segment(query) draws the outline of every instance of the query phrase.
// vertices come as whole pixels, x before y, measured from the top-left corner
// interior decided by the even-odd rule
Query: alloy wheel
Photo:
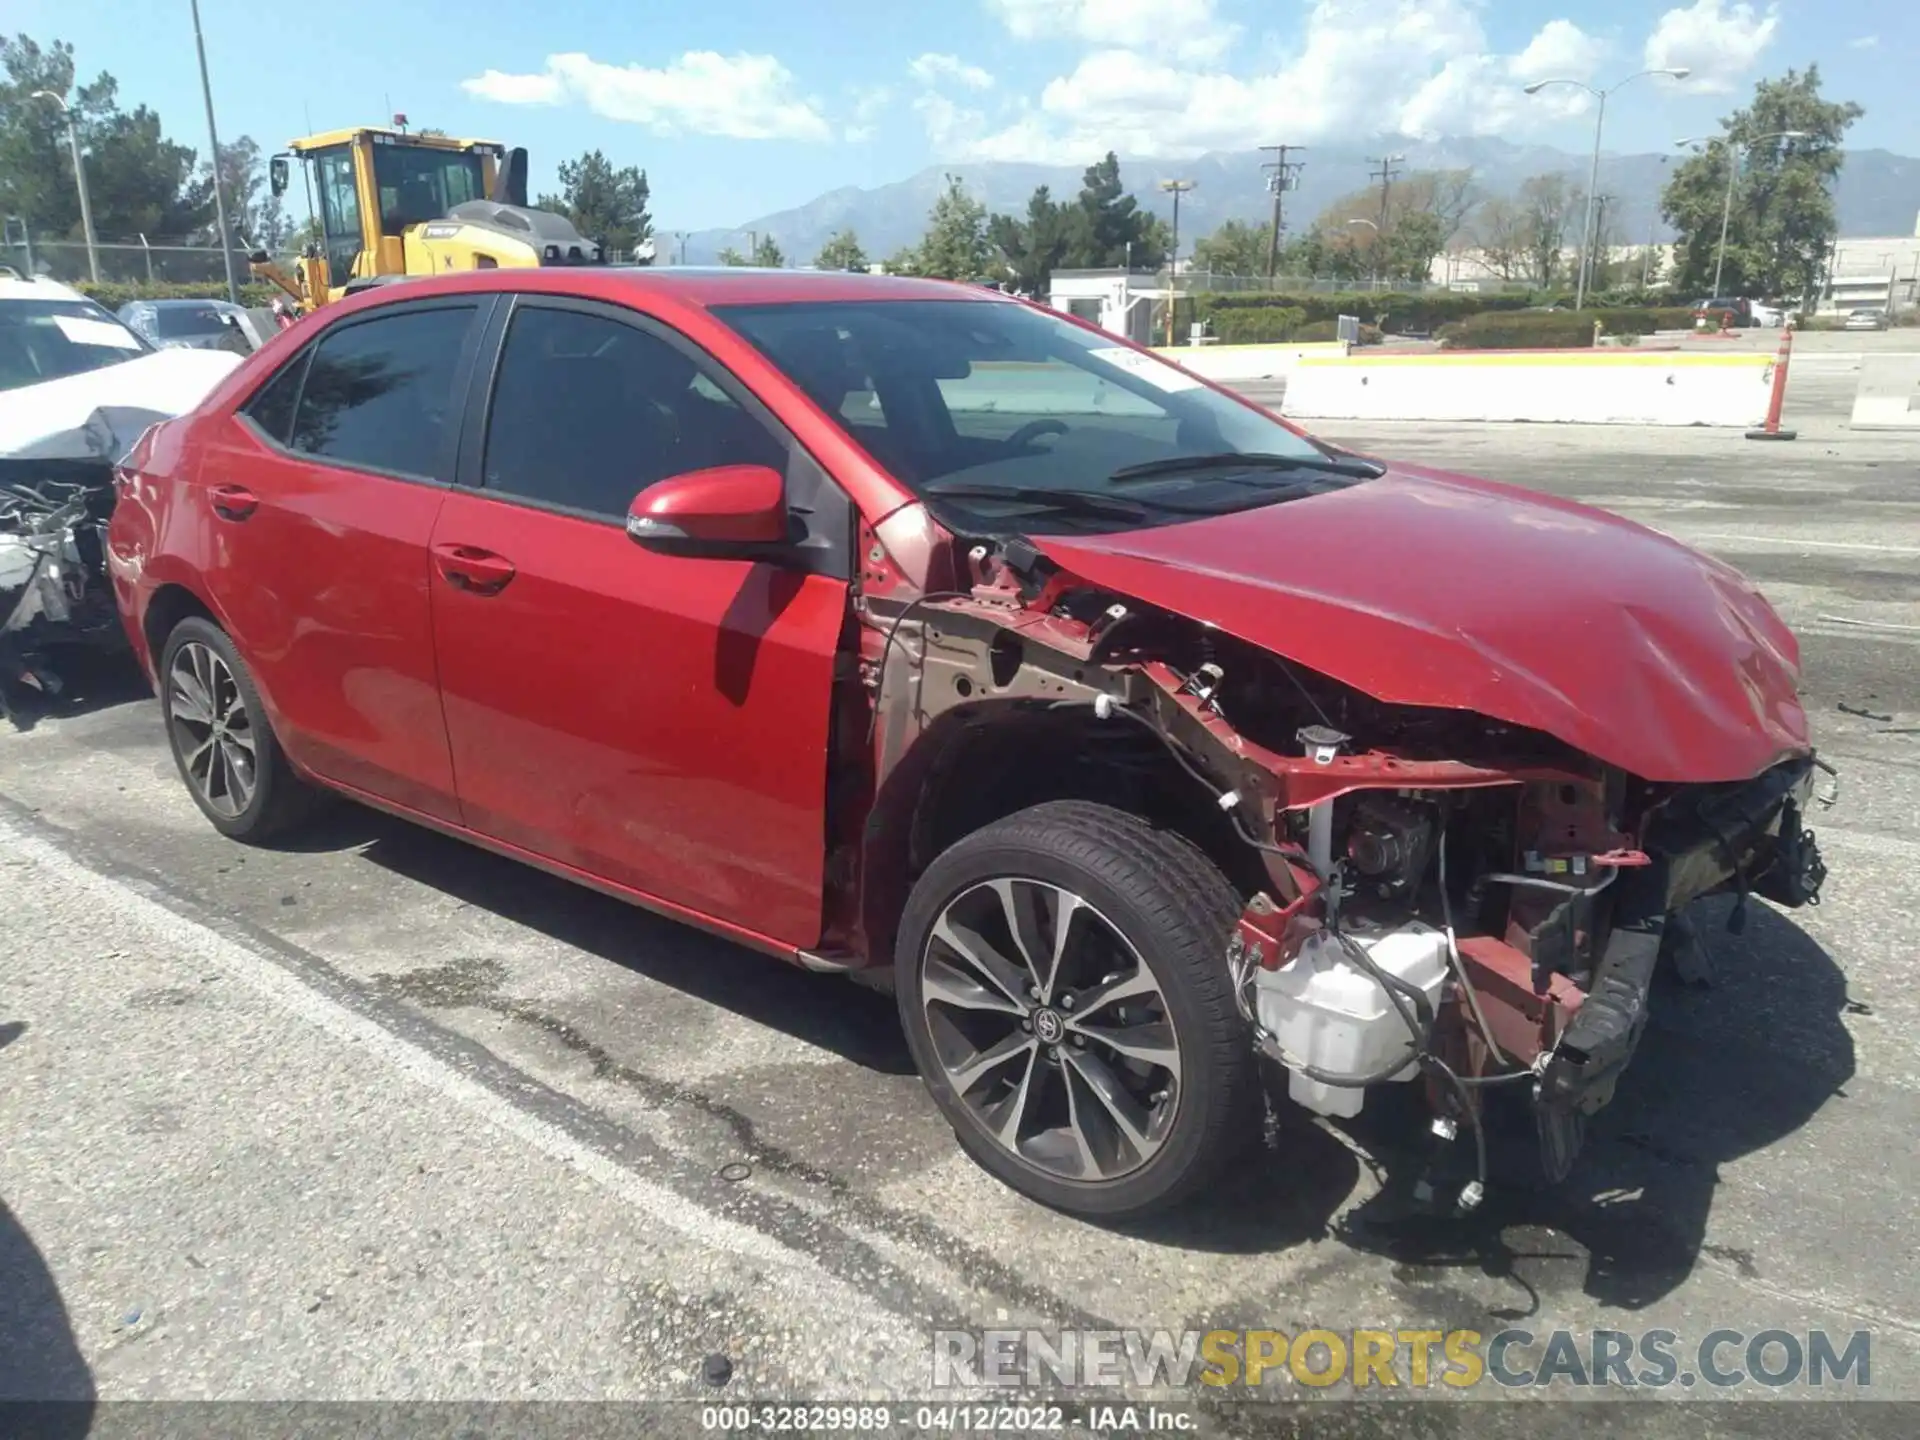
[[[954,1093],[989,1137],[1024,1161],[1061,1179],[1088,1182],[1113,1181],[1145,1165],[1167,1140],[1180,1102],[1181,1066],[1179,1042],[1159,982],[1140,954],[1112,922],[1085,899],[1055,884],[1020,876],[983,881],[956,895],[938,915],[921,957],[920,996],[934,1052]]]
[[[258,751],[253,719],[227,662],[210,646],[192,640],[177,649],[168,673],[167,708],[173,742],[186,778],[202,802],[216,814],[231,819],[243,814],[252,800],[258,783]]]

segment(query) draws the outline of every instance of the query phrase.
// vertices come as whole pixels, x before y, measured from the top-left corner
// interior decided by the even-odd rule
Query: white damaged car
[[[156,349],[109,311],[67,286],[0,268],[0,721],[20,722],[33,706],[63,690],[54,658],[62,648],[112,646],[118,637],[102,548],[105,525],[113,506],[112,469],[150,425],[189,411],[242,359],[231,351]]]

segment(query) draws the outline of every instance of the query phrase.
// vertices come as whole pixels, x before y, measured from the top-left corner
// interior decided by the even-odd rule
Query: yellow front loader
[[[366,286],[401,278],[476,269],[603,264],[606,258],[599,244],[581,236],[566,217],[526,206],[526,150],[507,150],[498,143],[367,127],[328,132],[299,139],[270,162],[270,183],[275,196],[288,190],[292,161],[302,163],[310,208],[320,222],[321,238],[306,247],[291,275],[261,250],[249,256],[252,274],[284,291],[303,314]]]

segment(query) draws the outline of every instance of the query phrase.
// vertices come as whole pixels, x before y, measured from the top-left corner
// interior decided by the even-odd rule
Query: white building
[[[1823,314],[1844,314],[1857,308],[1881,308],[1897,313],[1920,307],[1920,216],[1916,217],[1913,236],[1844,238],[1837,242],[1817,312]]]

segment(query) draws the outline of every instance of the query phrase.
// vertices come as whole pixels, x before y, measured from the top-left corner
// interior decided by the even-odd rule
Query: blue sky
[[[1689,65],[1688,81],[1640,80],[1608,105],[1607,149],[1656,149],[1703,130],[1744,98],[1754,77],[1818,61],[1830,96],[1856,99],[1868,109],[1851,142],[1920,153],[1920,7],[1911,0],[1664,0],[938,0],[660,0],[626,4],[579,0],[331,0],[321,7],[201,0],[222,135],[251,134],[270,150],[303,131],[382,121],[389,102],[417,124],[528,146],[538,189],[560,160],[590,147],[649,171],[662,230],[731,225],[841,186],[885,184],[934,162],[987,158],[1085,162],[1105,149],[1163,158],[1284,140],[1311,145],[1394,129],[1427,134],[1489,134],[1583,151],[1593,130],[1585,96],[1566,86],[1526,99],[1522,82],[1564,74],[1605,86],[1647,65]],[[155,105],[177,137],[205,145],[187,0],[7,0],[0,27],[75,44],[83,75],[113,71],[126,102]]]

